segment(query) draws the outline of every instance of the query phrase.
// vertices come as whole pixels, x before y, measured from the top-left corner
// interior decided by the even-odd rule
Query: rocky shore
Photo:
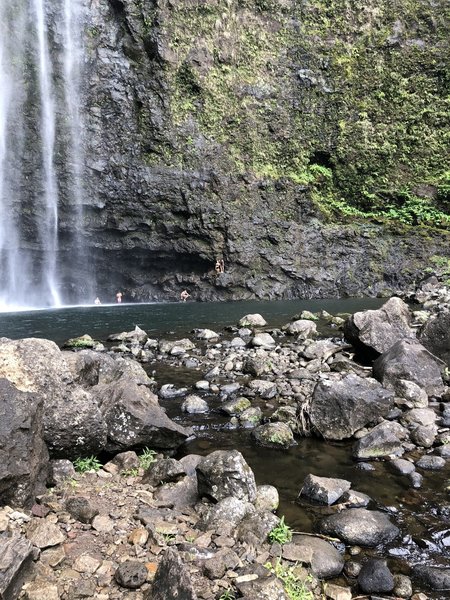
[[[389,299],[382,308],[343,316],[303,313],[276,331],[259,315],[247,315],[220,333],[199,328],[183,340],[151,339],[142,329],[115,334],[102,344],[86,335],[68,342],[62,351],[48,339],[0,340],[0,599],[38,600],[93,598],[98,600],[243,599],[293,600],[370,598],[443,599],[450,591],[450,569],[447,560],[450,543],[449,460],[450,453],[449,358],[450,291],[436,278],[429,278],[412,294]],[[227,428],[246,431],[255,445],[285,451],[309,435],[337,441],[353,439],[352,456],[360,468],[371,469],[374,462],[385,461],[411,491],[425,492],[427,472],[442,478],[442,499],[435,515],[440,527],[431,562],[417,558],[430,541],[414,539],[400,506],[384,506],[353,487],[352,481],[309,473],[298,491],[297,503],[315,512],[314,532],[293,532],[277,512],[279,497],[276,487],[256,484],[255,475],[239,450],[216,450],[205,456],[177,453],[182,445],[195,437],[197,420],[212,413],[213,407],[227,417]],[[152,377],[156,367],[163,365],[172,370],[191,370],[193,384],[180,385]],[[178,404],[182,420],[169,418],[163,407],[172,400]],[[419,551],[412,559],[402,548],[415,543]]]

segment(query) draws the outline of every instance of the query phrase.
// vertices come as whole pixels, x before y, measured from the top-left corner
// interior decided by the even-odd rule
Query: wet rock
[[[237,450],[227,451],[219,450],[212,453],[200,460],[196,469],[198,481],[198,490],[200,496],[207,496],[216,502],[228,496],[233,496],[244,501],[254,502],[256,498],[256,486],[254,474],[244,459],[241,453]]]
[[[120,564],[114,575],[115,579],[120,586],[130,589],[136,589],[142,586],[146,582],[147,576],[147,569],[145,565],[137,561],[128,560]]]
[[[394,459],[388,463],[394,471],[400,474],[405,475],[409,475],[415,471],[415,466],[413,462],[403,459]]]
[[[242,396],[232,399],[225,403],[221,407],[221,411],[222,411],[231,416],[234,415],[240,415],[246,410],[250,408],[251,404],[250,400]]]
[[[274,423],[269,423],[258,426],[251,433],[251,434],[258,444],[266,447],[283,448],[288,448],[296,444],[291,428],[285,423],[278,422]]]
[[[365,593],[373,594],[374,593],[390,593],[394,587],[394,580],[392,575],[384,560],[369,559],[362,567],[357,579],[360,589]]]
[[[99,512],[97,508],[93,506],[88,498],[81,496],[74,496],[68,498],[65,503],[66,508],[73,518],[81,522],[86,524],[91,523],[93,519]]]
[[[327,517],[319,522],[320,532],[337,537],[349,544],[374,547],[382,543],[387,543],[395,539],[399,535],[399,530],[389,519],[385,514],[378,511],[372,511],[362,508],[355,508],[342,511],[343,512]]]
[[[166,600],[170,598],[177,598],[177,600],[197,600],[197,596],[194,590],[187,568],[183,563],[177,550],[173,548],[168,548],[165,552],[158,566],[153,583],[152,588],[144,593],[143,600]]]
[[[183,467],[182,463],[172,458],[158,460],[151,464],[142,477],[142,482],[155,486],[166,483],[175,482],[186,476],[186,472]]]
[[[359,574],[361,570],[361,564],[355,561],[350,560],[345,563],[344,570],[347,576],[349,577],[356,578]]]
[[[416,462],[416,466],[422,469],[427,470],[439,470],[445,467],[446,463],[445,459],[439,456],[433,456],[427,455],[422,457]]]
[[[340,440],[347,438],[370,422],[387,414],[393,404],[393,393],[385,389],[372,378],[362,378],[352,373],[341,378],[332,378],[319,382],[314,390],[309,411],[309,418],[315,429],[324,437],[329,439]]]
[[[396,342],[390,349],[379,357],[373,364],[373,371],[374,375],[383,385],[394,389],[399,380],[408,380],[414,382],[426,392],[429,396],[434,395],[439,395],[443,390],[443,383],[441,373],[441,366],[436,358],[417,341],[408,339]]]
[[[422,485],[423,480],[423,476],[417,472],[413,472],[408,475],[412,488],[419,489]]]
[[[261,423],[263,417],[261,409],[258,407],[250,407],[242,412],[239,416],[239,420],[242,427],[249,428],[253,428],[257,426]]]
[[[340,505],[341,503],[350,508],[355,508],[364,507],[368,505],[371,501],[370,496],[358,491],[349,490],[343,494],[340,500]]]
[[[198,329],[194,331],[197,339],[208,341],[213,341],[218,340],[220,336],[215,332],[209,329]]]
[[[181,353],[186,352],[195,348],[195,344],[187,338],[175,341],[171,340],[160,340],[159,345],[159,351],[164,354],[170,354],[174,348],[180,349]]]
[[[353,448],[353,456],[358,459],[373,459],[391,456],[398,456],[404,454],[404,449],[402,445],[402,441],[408,438],[408,431],[396,422],[385,421],[374,427],[367,435],[357,441]]]
[[[177,388],[172,384],[164,384],[159,391],[159,396],[164,399],[170,399],[182,396],[187,392],[187,388]]]
[[[275,397],[277,393],[277,387],[275,383],[270,381],[256,379],[250,382],[249,387],[264,399],[270,399]]]
[[[446,363],[450,368],[450,311],[447,309],[431,317],[424,325],[420,331],[418,336],[421,343],[434,355],[438,357]]]
[[[257,333],[251,340],[251,345],[258,348],[271,349],[275,347],[276,343],[273,337],[268,333]]]
[[[268,357],[261,357],[258,356],[254,357],[248,357],[244,360],[243,367],[243,372],[258,377],[270,371],[269,362]]]
[[[325,579],[337,576],[341,573],[344,565],[344,559],[340,552],[330,543],[320,538],[312,536],[294,535],[292,542],[295,546],[311,550],[311,556],[310,563],[312,571],[318,578]],[[285,556],[283,550],[283,558]]]
[[[44,440],[44,434],[42,421],[43,409],[43,400],[38,395],[19,391],[15,386],[6,379],[0,379],[0,504],[10,504],[18,506],[29,506],[34,502],[35,496],[44,491],[47,477],[49,456]]]
[[[434,567],[423,564],[419,564],[414,566],[412,570],[413,578],[418,580],[421,584],[425,585],[428,589],[435,590],[446,590],[450,589],[450,568],[443,567]]]
[[[427,426],[420,425],[412,430],[410,434],[411,441],[418,446],[424,448],[431,448],[435,441],[437,433],[437,429],[435,425]]]
[[[317,326],[313,321],[304,319],[300,319],[292,322],[282,327],[283,331],[290,335],[297,335],[299,340],[303,340],[311,337],[317,334]]]
[[[415,331],[410,327],[411,319],[408,307],[400,298],[394,297],[388,300],[380,309],[358,312],[348,318],[343,327],[345,339],[350,343],[362,354],[373,358],[389,350],[394,343],[404,338],[415,338]]]
[[[0,598],[7,600],[18,598],[20,590],[24,581],[30,570],[33,562],[33,550],[31,542],[19,535],[14,535],[8,538],[0,537]]]
[[[189,414],[197,414],[204,413],[208,412],[208,403],[203,399],[196,395],[189,395],[184,401],[181,406],[181,410]]]
[[[260,314],[256,313],[254,314],[249,314],[243,317],[239,320],[238,327],[263,327],[267,325],[267,323],[263,317]]]
[[[299,496],[303,497],[318,503],[330,505],[336,502],[346,491],[350,489],[351,485],[350,481],[333,478],[319,477],[309,473],[305,479],[301,490]]]

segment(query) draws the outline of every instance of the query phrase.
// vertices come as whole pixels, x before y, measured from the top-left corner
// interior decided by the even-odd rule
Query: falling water
[[[83,0],[0,0],[0,308],[24,306],[56,306],[75,299],[67,295],[68,280],[76,267],[84,260],[81,239],[83,223],[83,155],[82,148],[83,128],[80,95],[83,55]],[[65,248],[66,262],[61,251],[61,208],[63,204],[65,213],[65,227],[70,221],[73,233],[70,239],[70,252]]]

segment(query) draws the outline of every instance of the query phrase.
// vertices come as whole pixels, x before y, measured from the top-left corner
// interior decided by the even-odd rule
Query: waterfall
[[[81,88],[83,61],[83,0],[0,0],[0,308],[58,306],[66,302],[74,302],[75,294],[70,288],[76,287],[76,269],[85,268],[86,258],[82,248],[84,188],[83,125],[81,106]]]

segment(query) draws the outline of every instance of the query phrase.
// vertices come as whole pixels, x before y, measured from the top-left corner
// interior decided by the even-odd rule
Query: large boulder
[[[38,395],[19,391],[11,382],[3,378],[0,381],[0,505],[5,504],[20,506],[32,505],[36,495],[44,492],[47,475],[49,458],[47,448],[43,439],[43,425],[42,421],[43,401]]]
[[[0,341],[0,375],[12,382],[19,390],[37,394],[43,401],[44,438],[52,455],[60,457],[73,458],[82,453],[87,454],[101,451],[106,440],[104,424],[96,403],[89,393],[81,389],[74,381],[72,373],[65,359],[65,354],[60,351],[56,344],[48,340],[30,338],[16,341],[3,338]]]
[[[346,340],[353,345],[358,352],[366,356],[375,357],[385,352],[397,341],[406,338],[415,338],[415,331],[410,327],[411,317],[408,307],[400,298],[392,297],[380,309],[358,312],[350,316],[344,324],[344,335]]]
[[[309,411],[309,417],[312,425],[319,434],[328,439],[341,440],[352,436],[354,432],[380,417],[385,416],[392,406],[394,397],[393,392],[386,389],[372,378],[362,378],[353,374],[348,374],[342,378],[336,377],[321,381],[316,386],[314,390]]]
[[[353,509],[348,509],[325,518],[319,524],[319,528],[322,533],[336,537],[351,545],[359,545],[371,547],[375,547],[382,543],[388,543],[394,540],[399,534],[399,529],[391,523],[387,515],[378,511],[371,511],[364,508],[355,508]]]
[[[434,355],[438,357],[446,363],[449,368],[450,366],[450,312],[448,309],[447,311],[438,313],[430,318],[424,325],[419,333],[419,339],[423,346],[429,350]]]
[[[33,564],[33,547],[30,541],[22,536],[15,535],[8,538],[0,537],[0,598],[3,600],[13,600],[19,597],[21,588],[25,579],[32,570]]]
[[[156,396],[145,386],[139,385],[122,377],[117,383],[94,387],[96,396],[107,430],[107,438],[106,451],[115,452],[136,447],[149,447],[168,450],[177,448],[193,434],[192,429],[182,427],[169,419],[162,408],[158,405]]]
[[[413,567],[413,577],[418,580],[429,589],[436,590],[443,590],[448,591],[450,588],[450,567],[435,567],[424,564],[418,564]]]
[[[437,395],[441,394],[444,388],[441,372],[444,365],[435,357],[421,344],[416,340],[400,340],[393,345],[389,350],[381,355],[373,364],[373,372],[375,377],[386,387],[395,389],[399,380],[408,380],[413,382],[423,389],[429,395]]]
[[[253,502],[256,500],[257,494],[255,479],[253,472],[240,452],[236,450],[228,451],[220,450],[211,453],[200,461],[196,468],[198,483],[198,491],[200,496],[207,496],[216,503],[230,495],[238,499]]]

